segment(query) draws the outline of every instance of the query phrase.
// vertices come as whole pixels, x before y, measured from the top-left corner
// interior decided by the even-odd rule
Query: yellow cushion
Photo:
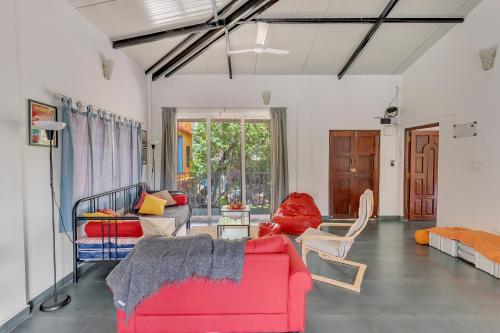
[[[429,243],[429,231],[427,230],[419,230],[415,232],[415,241],[419,244],[424,245],[428,245]]]
[[[146,195],[143,203],[139,211],[139,214],[156,215],[163,215],[164,211],[164,208],[167,202],[166,200],[160,199],[151,195]]]
[[[111,215],[101,212],[92,212],[90,213],[82,213],[81,216],[84,217],[108,217]]]

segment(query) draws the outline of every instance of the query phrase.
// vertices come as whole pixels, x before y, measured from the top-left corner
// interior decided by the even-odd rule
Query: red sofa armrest
[[[305,328],[306,306],[306,295],[308,291],[312,289],[312,278],[310,273],[291,240],[287,236],[282,236],[284,240],[286,251],[289,257],[290,262],[289,267],[289,289],[288,310],[289,330],[292,331],[303,332]]]

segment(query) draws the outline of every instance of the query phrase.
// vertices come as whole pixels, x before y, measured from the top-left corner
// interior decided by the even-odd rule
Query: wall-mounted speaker
[[[262,94],[263,101],[264,105],[269,105],[271,96],[271,92],[269,91],[264,91]]]
[[[114,64],[113,60],[104,58],[103,57],[102,62],[103,75],[106,80],[111,80]]]
[[[495,47],[492,47],[480,50],[479,53],[481,60],[482,66],[485,71],[493,68],[497,51],[497,46],[493,46]]]

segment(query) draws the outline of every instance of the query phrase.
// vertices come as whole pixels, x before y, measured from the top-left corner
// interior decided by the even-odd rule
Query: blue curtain
[[[66,129],[62,131],[61,147],[61,223],[60,230],[72,231],[72,209],[75,202],[84,197],[141,182],[142,160],[141,162],[140,140],[141,126],[137,123],[126,119],[122,119],[105,111],[88,107],[82,111],[80,105],[73,106],[71,99],[64,98],[62,104],[62,120],[67,124]],[[107,203],[103,202],[100,207],[105,208]]]

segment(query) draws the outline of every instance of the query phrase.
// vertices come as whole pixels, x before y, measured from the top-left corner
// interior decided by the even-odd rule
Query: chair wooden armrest
[[[325,223],[322,223],[316,228],[319,229],[322,227],[351,227],[353,223],[346,223],[328,222],[323,222]]]

